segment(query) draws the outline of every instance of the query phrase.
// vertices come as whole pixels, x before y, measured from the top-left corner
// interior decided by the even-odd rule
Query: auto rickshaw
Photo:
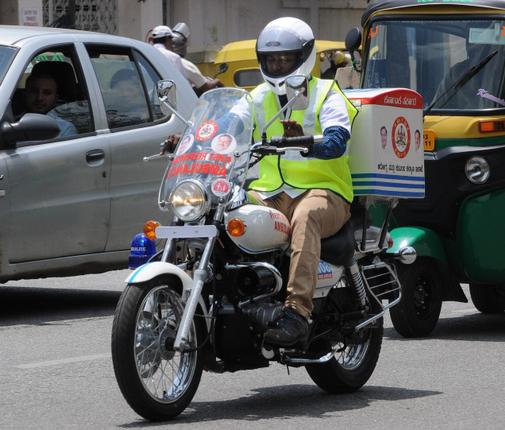
[[[241,87],[247,90],[251,90],[263,81],[257,60],[255,48],[256,44],[256,39],[252,39],[228,43],[217,53],[214,61],[216,72],[225,64],[228,66],[227,70],[218,76],[225,86],[237,87]],[[316,76],[325,78],[334,79],[337,68],[349,65],[351,61],[351,57],[345,50],[345,46],[344,42],[323,40],[316,40],[316,53],[317,51],[316,63],[312,72]]]
[[[443,301],[468,301],[460,283],[468,283],[472,302],[481,313],[503,313],[505,306],[505,181],[505,2],[493,0],[422,0],[375,0],[370,2],[362,18],[363,34],[353,28],[346,41],[351,53],[361,42],[363,47],[361,84],[363,88],[409,87],[424,97],[424,137],[426,194],[424,199],[402,201],[392,213],[397,227],[390,232],[395,244],[389,251],[395,253],[399,247],[411,245],[418,251],[418,258],[413,265],[398,265],[397,270],[403,286],[402,301],[391,312],[392,322],[399,333],[407,337],[428,336],[436,326]],[[420,139],[409,132],[408,144],[413,147],[421,144]],[[386,182],[389,178],[385,175],[375,180]]]

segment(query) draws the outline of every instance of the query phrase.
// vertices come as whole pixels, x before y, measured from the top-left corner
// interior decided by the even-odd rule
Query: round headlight
[[[198,220],[200,218],[204,215],[207,209],[207,200],[205,192],[201,184],[195,181],[185,181],[178,184],[171,193],[170,200],[175,216],[182,221],[186,222]]]
[[[483,184],[488,181],[490,174],[490,168],[488,162],[482,157],[475,156],[477,157],[471,157],[467,162],[465,166],[465,172],[467,179],[471,182],[475,184]]]

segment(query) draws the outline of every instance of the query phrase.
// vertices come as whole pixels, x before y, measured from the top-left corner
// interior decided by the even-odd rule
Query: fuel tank
[[[227,232],[232,241],[245,252],[254,254],[266,252],[279,249],[286,249],[289,245],[290,225],[288,219],[278,210],[263,206],[247,204],[229,212],[225,216],[225,224],[227,227]],[[231,220],[241,220],[245,226],[241,235],[231,235],[228,226]]]

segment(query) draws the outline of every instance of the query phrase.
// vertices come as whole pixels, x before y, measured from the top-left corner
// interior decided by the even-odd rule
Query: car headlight
[[[489,179],[490,173],[490,168],[488,162],[482,157],[475,156],[470,158],[467,162],[465,166],[465,172],[467,179],[471,182],[475,184],[484,184]]]
[[[170,196],[170,200],[175,216],[182,221],[187,222],[198,220],[200,218],[206,213],[208,207],[206,194],[202,186],[199,182],[191,180],[180,182],[175,188],[174,188]]]

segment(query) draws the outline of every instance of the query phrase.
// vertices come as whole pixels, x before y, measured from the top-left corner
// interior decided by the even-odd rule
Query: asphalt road
[[[159,424],[147,423],[134,413],[122,398],[114,378],[110,356],[110,335],[113,311],[128,271],[118,271],[101,275],[13,282],[0,286],[0,429],[126,429],[130,428],[225,429],[263,429],[268,428],[315,429],[503,429],[505,425],[505,368],[504,364],[505,316],[483,316],[469,303],[445,303],[441,320],[434,334],[428,339],[406,340],[400,337],[387,320],[382,352],[376,371],[364,389],[350,395],[331,396],[319,391],[302,368],[288,370],[280,365],[258,370],[219,375],[206,373],[191,406],[175,422]]]

